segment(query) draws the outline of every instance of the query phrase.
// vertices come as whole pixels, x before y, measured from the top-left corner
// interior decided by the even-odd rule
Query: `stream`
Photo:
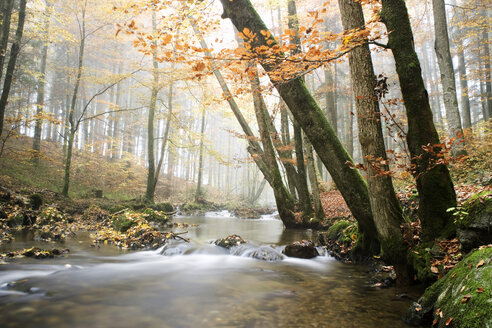
[[[60,246],[33,241],[29,235],[19,236],[13,243],[0,246],[1,251],[37,246],[44,248],[70,248],[70,254],[51,259],[39,260],[28,258],[14,259],[0,265],[0,327],[242,327],[260,328],[277,327],[407,327],[399,318],[412,302],[407,298],[400,299],[395,288],[380,289],[370,287],[367,266],[343,264],[326,255],[309,260],[283,257],[281,261],[265,261],[251,257],[259,251],[280,256],[282,248],[289,243],[307,238],[315,240],[317,235],[309,230],[285,230],[281,221],[271,216],[264,216],[260,219],[248,220],[231,217],[226,211],[191,217],[176,217],[175,221],[199,225],[176,230],[189,232],[184,236],[191,239],[191,244],[177,241],[155,251],[125,251],[110,245],[92,247],[89,233],[80,232]],[[247,244],[232,251],[210,244],[213,240],[231,235],[236,234],[247,240]]]

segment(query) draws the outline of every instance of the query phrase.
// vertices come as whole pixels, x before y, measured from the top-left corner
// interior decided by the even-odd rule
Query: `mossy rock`
[[[164,223],[165,222],[169,221],[169,218],[165,213],[161,211],[157,211],[151,208],[146,208],[143,212],[145,215],[145,219],[150,222]]]
[[[32,194],[29,196],[30,204],[33,210],[37,210],[40,209],[44,202],[43,196],[40,194],[38,193],[34,193],[36,194]]]
[[[228,248],[228,249],[235,246],[239,246],[242,244],[246,243],[247,241],[237,235],[230,235],[225,238],[216,240],[214,244],[221,247]]]
[[[412,250],[407,253],[407,260],[410,265],[413,269],[416,276],[419,281],[426,283],[432,282],[436,280],[436,275],[431,272],[431,260],[432,258],[431,249],[424,246],[418,247]]]
[[[175,211],[174,207],[171,203],[165,202],[161,203],[157,203],[150,207],[151,208],[157,211],[161,211],[166,213],[170,213]]]
[[[357,239],[358,230],[356,225],[348,221],[344,220],[341,220],[329,227],[326,233],[326,239],[336,241],[342,244],[351,244],[352,241]]]
[[[127,217],[124,216],[120,217],[113,218],[112,223],[114,229],[122,233],[124,233],[132,227],[138,224],[139,223],[135,220],[129,219]]]
[[[473,196],[464,203],[462,207],[456,210],[455,214],[455,221],[458,227],[458,237],[464,251],[468,251],[479,246],[492,243],[492,191],[484,191]]]
[[[423,297],[408,310],[404,316],[404,321],[413,325],[425,325],[435,321],[434,327],[449,327],[472,328],[492,327],[492,247],[485,247],[471,253],[442,278],[428,288]]]

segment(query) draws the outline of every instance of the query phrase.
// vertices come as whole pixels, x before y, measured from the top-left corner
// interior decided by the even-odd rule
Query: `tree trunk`
[[[44,44],[41,52],[40,75],[38,78],[37,89],[37,106],[35,124],[35,128],[33,142],[33,164],[37,167],[39,164],[40,150],[41,143],[42,125],[43,121],[40,116],[44,110],[45,81],[46,77],[46,67],[48,52],[48,40],[41,40]],[[44,37],[47,38],[49,37],[49,31],[52,3],[48,1],[45,13],[44,32]]]
[[[294,117],[293,121],[294,129],[294,136],[296,155],[298,190],[299,202],[303,212],[303,217],[306,222],[312,215],[312,208],[307,181],[307,177],[304,159],[302,131],[301,127]],[[296,32],[291,40],[292,44],[297,45],[297,49],[295,52],[300,52],[300,42],[298,33],[299,25],[295,0],[288,0],[288,28]]]
[[[403,221],[402,211],[394,190],[391,176],[384,173],[390,170],[386,162],[387,158],[381,124],[381,116],[378,99],[375,93],[376,81],[369,46],[365,44],[353,49],[349,54],[349,64],[356,105],[360,144],[364,163],[367,169],[367,180],[372,211],[375,223],[379,236],[383,257],[392,264],[405,266],[407,249],[400,230],[400,225]],[[347,31],[360,28],[364,30],[365,22],[362,7],[360,3],[353,0],[338,0],[343,27]]]
[[[445,7],[444,0],[432,0],[433,4],[434,23],[435,35],[435,50],[437,57],[441,75],[441,81],[443,92],[444,105],[446,110],[446,114],[449,138],[456,138],[458,142],[453,143],[453,154],[458,155],[466,154],[463,141],[463,133],[456,92],[456,84],[454,70],[450,50]]]
[[[304,135],[304,149],[305,151],[308,171],[308,175],[311,186],[312,196],[312,202],[314,206],[314,218],[311,222],[320,222],[324,219],[325,215],[321,202],[317,176],[315,163],[314,162],[313,151],[312,146],[305,134]]]
[[[11,19],[12,9],[13,11],[14,0],[5,0],[1,7],[2,12],[1,13],[1,18],[0,41],[0,81],[2,80],[4,63],[6,56],[8,41],[9,36],[10,32]]]
[[[335,132],[326,119],[322,111],[308,90],[300,77],[292,80],[278,83],[271,74],[275,71],[275,67],[265,63],[261,64],[269,74],[279,93],[303,129],[316,151],[331,174],[358,223],[360,231],[364,235],[363,246],[367,254],[378,250],[377,233],[371,213],[367,187],[362,177],[358,171],[352,169],[347,163],[352,161],[338,139]],[[224,9],[223,18],[230,18],[238,30],[242,31],[247,28],[256,35],[261,35],[261,31],[269,31],[253,7],[249,0],[237,0],[233,1],[221,0]],[[273,47],[278,43],[272,37],[268,39],[261,37],[249,41],[253,49],[260,46]]]
[[[439,236],[446,237],[454,233],[454,229],[452,216],[446,212],[448,208],[456,206],[456,196],[453,184],[447,166],[443,164],[436,164],[437,158],[433,152],[426,152],[422,147],[428,145],[438,145],[440,141],[432,119],[432,113],[427,92],[424,85],[419,61],[414,48],[413,35],[406,6],[404,0],[382,0],[382,20],[390,32],[388,45],[393,53],[402,93],[407,113],[408,125],[407,141],[413,163],[415,166],[414,175],[416,179],[419,196],[419,214],[422,224],[423,240],[430,241]]]
[[[197,203],[203,200],[202,182],[203,176],[203,160],[204,144],[205,122],[205,118],[206,114],[205,109],[202,109],[201,127],[200,132],[200,136],[199,157],[198,172],[197,187],[195,195],[195,202]]]
[[[286,227],[295,227],[296,223],[294,213],[294,200],[288,192],[283,183],[279,168],[276,159],[275,152],[270,135],[269,125],[270,119],[267,109],[260,91],[260,84],[257,72],[254,77],[251,78],[251,82],[253,95],[254,107],[264,151],[265,161],[270,171],[272,180],[271,186],[272,186],[280,217]],[[248,66],[254,70],[256,72],[256,66]]]
[[[155,167],[154,144],[154,120],[157,97],[159,90],[159,80],[157,56],[157,48],[153,48],[153,69],[152,71],[153,77],[150,103],[149,108],[147,126],[147,153],[148,167],[147,186],[146,190],[145,199],[150,202],[154,202],[155,186]],[[152,25],[154,34],[156,30],[156,16],[155,12],[152,12]]]
[[[250,204],[255,205],[258,200],[260,197],[262,193],[267,182],[266,179],[263,179],[255,193],[253,194],[252,195],[250,199]]]
[[[161,170],[162,165],[164,161],[166,146],[169,138],[169,134],[171,127],[172,118],[173,112],[173,81],[171,81],[169,86],[168,107],[168,112],[166,124],[164,133],[161,144],[161,152],[158,164],[155,173],[154,183],[157,185],[158,180]]]
[[[492,118],[492,80],[491,66],[490,64],[491,60],[489,46],[490,48],[489,39],[489,33],[487,28],[483,27],[481,35],[481,41],[483,53],[484,57],[483,58],[485,70],[484,71],[484,81],[485,85],[486,97],[485,95],[487,105],[486,110],[487,108],[487,120]],[[488,22],[489,12],[491,11],[487,10],[488,11],[482,10],[483,16]]]
[[[8,63],[1,97],[0,98],[0,136],[2,135],[4,122],[5,111],[7,104],[12,82],[17,58],[20,51],[20,45],[22,38],[23,32],[26,13],[26,0],[20,0],[19,8],[19,12],[18,23],[14,41],[11,47],[10,57]],[[8,7],[10,3],[6,3],[5,6]],[[6,20],[5,24],[9,23]]]

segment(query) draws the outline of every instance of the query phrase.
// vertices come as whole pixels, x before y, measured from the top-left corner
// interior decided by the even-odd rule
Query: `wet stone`
[[[286,246],[283,252],[286,256],[300,258],[308,259],[313,258],[319,255],[319,254],[314,244],[311,240],[303,240]]]
[[[215,245],[226,248],[230,248],[236,246],[238,246],[247,242],[247,241],[237,235],[231,235],[225,238],[216,240],[214,243]]]

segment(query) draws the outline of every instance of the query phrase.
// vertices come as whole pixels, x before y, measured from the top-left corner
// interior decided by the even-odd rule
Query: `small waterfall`
[[[234,214],[227,210],[223,210],[219,211],[214,211],[206,212],[204,216],[208,217],[221,218],[221,217],[226,218],[231,218],[235,217]]]

